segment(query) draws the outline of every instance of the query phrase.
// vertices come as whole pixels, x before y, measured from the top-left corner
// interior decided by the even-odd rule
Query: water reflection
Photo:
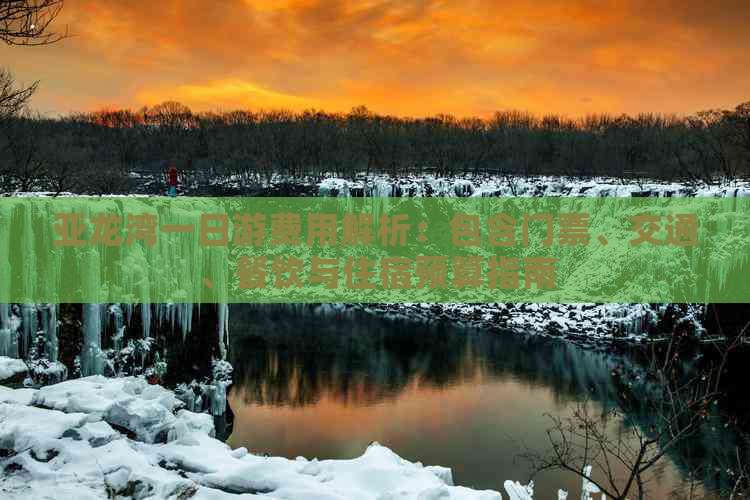
[[[452,467],[457,483],[479,488],[501,489],[504,479],[526,480],[529,471],[516,458],[521,444],[543,450],[547,445],[545,431],[550,425],[544,414],[562,414],[578,401],[590,399],[600,411],[614,404],[618,394],[609,373],[623,361],[619,355],[581,349],[571,344],[538,337],[509,334],[489,334],[460,330],[444,324],[427,325],[395,320],[379,320],[363,313],[317,314],[307,306],[244,306],[232,309],[232,360],[235,367],[235,385],[229,399],[236,418],[230,445],[291,457],[349,458],[358,456],[371,441],[380,441],[408,459]],[[555,498],[558,487],[578,492],[579,482],[569,475],[551,471],[537,478],[537,498]],[[653,498],[665,498],[672,486],[679,482],[675,468],[668,462],[652,486]]]
[[[611,401],[616,395],[606,376],[618,360],[614,357],[539,337],[516,335],[485,335],[460,329],[444,324],[428,325],[395,320],[375,320],[372,316],[357,312],[330,316],[299,312],[280,306],[246,307],[244,315],[233,311],[233,329],[232,356],[235,367],[235,397],[242,397],[245,404],[300,406],[314,404],[325,396],[343,404],[372,405],[398,396],[407,386],[416,384],[420,388],[445,389],[499,379],[514,380],[530,388],[549,387],[558,404],[565,404],[587,392],[600,401]]]

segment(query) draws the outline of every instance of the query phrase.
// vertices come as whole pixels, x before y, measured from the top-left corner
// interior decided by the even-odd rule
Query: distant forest
[[[636,116],[595,115],[575,120],[553,115],[539,116],[517,111],[499,112],[489,119],[460,119],[446,115],[416,119],[377,115],[360,106],[347,113],[268,111],[193,112],[181,103],[167,102],[138,110],[109,110],[52,118],[23,113],[0,118],[0,191],[43,191],[99,194],[125,191],[129,173],[159,173],[170,161],[189,175],[201,173],[201,177],[248,173],[262,179],[276,173],[293,177],[334,175],[347,177],[363,172],[399,175],[429,173],[440,175],[483,174],[510,176],[556,175],[575,176],[612,176],[630,179],[654,178],[695,183],[710,183],[750,176],[750,101],[730,110],[711,110],[684,117],[643,114]]]

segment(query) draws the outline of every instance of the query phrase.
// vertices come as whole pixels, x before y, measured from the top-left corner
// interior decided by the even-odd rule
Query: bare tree
[[[552,424],[547,433],[550,446],[547,451],[529,450],[520,456],[528,462],[534,474],[547,470],[562,470],[576,475],[593,486],[589,491],[604,493],[609,498],[617,500],[648,498],[648,485],[666,455],[684,445],[687,439],[697,433],[705,421],[715,415],[716,404],[722,396],[719,383],[728,356],[743,340],[747,330],[746,326],[735,339],[727,340],[718,363],[688,376],[680,369],[680,351],[684,336],[676,335],[662,354],[652,353],[651,363],[646,370],[637,375],[639,395],[631,393],[629,387],[635,377],[615,373],[616,378],[622,377],[621,399],[613,409],[598,414],[588,402],[580,403],[569,417],[549,416]],[[746,472],[741,472],[736,479],[735,490],[746,487]],[[738,454],[738,470],[745,471]],[[632,412],[632,406],[637,406],[640,411]]]
[[[746,102],[737,106],[733,113],[729,114],[729,121],[732,126],[731,136],[735,145],[744,152],[745,161],[750,164],[750,102]],[[750,172],[750,168],[747,170]]]
[[[219,172],[243,175],[249,183],[269,179],[278,172],[291,176],[354,175],[364,172],[399,174],[430,171],[442,175],[489,172],[504,178],[514,194],[519,175],[618,176],[636,183],[648,178],[691,180],[698,185],[750,174],[750,104],[740,105],[735,110],[713,111],[682,118],[646,114],[635,117],[592,116],[577,120],[553,116],[537,118],[527,113],[502,112],[487,120],[440,116],[425,118],[400,118],[376,114],[359,107],[348,113],[270,111],[196,112],[174,101],[135,111],[110,110],[48,121],[44,128],[52,145],[58,137],[62,145],[58,159],[70,153],[75,158],[80,154],[65,146],[71,128],[79,128],[75,141],[98,162],[118,162],[118,171],[161,170],[166,158],[199,176]],[[32,92],[20,93],[9,83],[4,94],[14,96],[14,111]]]
[[[25,114],[8,120],[2,128],[3,148],[4,155],[0,160],[0,171],[6,184],[3,188],[26,192],[38,190],[42,186],[46,172],[46,165],[41,156],[40,143],[44,134],[44,124],[39,116],[27,115]]]
[[[67,36],[67,29],[61,33],[50,30],[51,23],[57,18],[63,6],[64,0],[0,0],[0,40],[10,45],[44,45],[56,42]]]
[[[47,45],[58,41],[67,36],[67,29],[61,33],[50,30],[50,25],[58,16],[63,6],[63,0],[0,0],[0,40],[10,45]],[[25,106],[38,87],[38,81],[25,88],[17,88],[9,70],[0,67],[0,119],[19,113]]]
[[[46,188],[53,196],[58,196],[62,193],[71,189],[77,185],[84,185],[91,182],[91,178],[99,176],[102,172],[96,172],[96,175],[83,175],[84,171],[88,169],[90,162],[91,151],[86,149],[83,145],[77,143],[75,136],[75,128],[63,136],[51,137],[43,136],[39,146],[40,156],[44,162],[46,179],[47,183]]]
[[[24,88],[18,88],[10,71],[4,68],[0,67],[0,120],[12,116],[16,115],[24,109],[27,103],[38,87],[38,82],[34,82],[31,86]]]

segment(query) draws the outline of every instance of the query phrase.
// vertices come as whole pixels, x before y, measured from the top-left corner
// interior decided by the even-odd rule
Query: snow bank
[[[371,444],[360,457],[350,460],[290,459],[253,455],[244,448],[234,450],[214,437],[212,417],[183,410],[171,392],[137,378],[113,379],[94,376],[35,389],[0,390],[0,463],[0,490],[7,499],[41,498],[80,499],[124,498],[223,500],[235,499],[332,500],[501,500],[500,492],[480,491],[453,485],[451,471],[443,467],[428,467],[402,459],[391,450],[376,443]],[[165,443],[155,443],[153,438],[157,429],[167,429]]]
[[[343,197],[356,196],[389,197],[536,197],[544,196],[549,197],[569,196],[574,197],[691,197],[743,197],[750,196],[750,185],[745,181],[705,186],[699,186],[642,179],[624,179],[604,177],[578,178],[555,176],[524,177],[518,176],[472,175],[447,177],[428,175],[410,175],[395,177],[377,174],[363,175],[350,179],[330,177],[317,183],[318,195],[323,196]]]
[[[36,391],[33,389],[20,389],[14,390],[0,385],[0,403],[13,403],[25,405],[30,405]]]
[[[149,385],[144,379],[135,377],[107,378],[99,375],[68,381],[41,388],[33,397],[32,404],[46,408],[57,410],[67,413],[82,412],[130,431],[138,439],[145,442],[166,441],[170,431],[178,422],[173,412],[178,406],[178,402],[173,393],[157,385]]]
[[[348,311],[359,310],[381,316],[428,323],[444,321],[455,322],[468,327],[484,329],[491,331],[504,330],[541,334],[577,340],[597,342],[619,339],[637,342],[658,334],[667,326],[660,324],[667,316],[675,323],[687,326],[698,335],[704,332],[700,319],[703,313],[703,306],[699,304],[633,304],[611,303],[605,304],[583,303],[566,304],[562,303],[500,303],[478,304],[450,303],[441,304],[425,303],[400,303],[396,304],[322,304],[314,309],[321,314],[340,315]]]
[[[0,356],[0,382],[13,378],[23,378],[26,374],[28,370],[26,363],[22,360],[4,356]]]

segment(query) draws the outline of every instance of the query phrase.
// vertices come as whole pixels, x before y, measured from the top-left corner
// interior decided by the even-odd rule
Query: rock
[[[20,384],[26,377],[28,373],[28,368],[25,362],[19,359],[0,356],[0,383],[11,385],[16,384]]]

